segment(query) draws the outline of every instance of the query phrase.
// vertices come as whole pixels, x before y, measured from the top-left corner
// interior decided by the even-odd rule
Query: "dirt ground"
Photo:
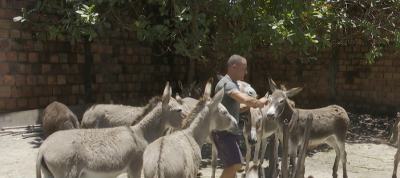
[[[393,158],[396,152],[397,147],[387,144],[390,128],[394,118],[381,117],[366,115],[360,115],[348,113],[351,121],[346,144],[347,158],[347,170],[349,178],[366,178],[391,177],[393,166]],[[0,134],[0,177],[11,178],[22,178],[35,177],[35,162],[38,148],[43,140],[43,137],[34,137],[23,139],[21,135],[10,135]],[[335,151],[325,144],[323,144],[313,149],[308,151],[305,163],[305,167],[306,177],[312,175],[316,178],[327,178],[332,177],[332,168],[335,156]],[[203,160],[200,166],[202,175],[199,177],[210,177],[211,173],[211,151],[209,145],[204,145],[202,150]],[[216,173],[218,178],[223,168],[219,161],[219,165]],[[342,167],[340,163],[338,174],[342,178]],[[265,161],[262,167],[266,168],[269,161]],[[127,177],[125,173],[118,177]],[[245,155],[244,148],[241,152]],[[239,178],[242,173],[237,174]]]

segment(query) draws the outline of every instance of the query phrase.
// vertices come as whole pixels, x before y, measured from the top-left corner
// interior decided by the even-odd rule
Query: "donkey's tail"
[[[43,172],[46,178],[47,177],[54,177],[48,168],[44,159],[43,154],[40,150],[39,148],[37,159],[36,162],[36,176],[37,178],[41,178],[42,177],[41,172],[42,170]],[[40,169],[44,168],[43,169],[43,170]]]
[[[42,160],[44,164],[43,155],[42,153],[39,149],[36,162],[36,176],[37,178],[41,178],[41,168]]]

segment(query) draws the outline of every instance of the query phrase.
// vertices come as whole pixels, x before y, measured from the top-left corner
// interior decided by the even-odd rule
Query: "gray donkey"
[[[390,137],[390,143],[393,144],[397,144],[398,148],[397,147],[397,151],[394,157],[394,167],[393,171],[392,178],[397,178],[397,170],[398,164],[400,160],[400,146],[399,142],[400,138],[399,136],[400,122],[400,112],[397,112],[397,118],[394,124],[391,133],[392,131],[392,133]]]
[[[290,162],[295,168],[297,149],[303,138],[307,117],[310,112],[314,115],[310,134],[309,142],[314,145],[321,142],[325,141],[335,150],[336,154],[335,162],[334,163],[332,176],[335,178],[338,176],[337,173],[339,161],[341,160],[343,168],[343,177],[347,178],[346,162],[347,162],[345,147],[345,142],[348,126],[350,121],[346,112],[342,107],[335,105],[331,105],[323,108],[313,109],[297,109],[292,107],[287,98],[293,96],[302,90],[304,87],[289,89],[291,90],[284,91],[277,89],[275,82],[274,82],[269,75],[269,84],[272,92],[268,111],[265,113],[268,119],[275,121],[278,126],[279,138],[283,138],[282,134],[283,124],[285,119],[290,120],[289,127],[289,148]],[[293,114],[296,114],[298,117],[291,120]]]
[[[141,115],[139,123],[132,127],[125,126],[102,129],[77,129],[57,132],[53,134],[42,143],[39,149],[36,164],[36,169],[37,177],[41,177],[41,168],[46,177],[116,177],[120,174],[126,172],[130,178],[135,177],[140,177],[142,168],[142,157],[147,145],[162,136],[163,132],[167,126],[177,127],[181,127],[184,118],[188,115],[188,111],[184,108],[171,97],[171,87],[167,81],[162,97],[153,97],[144,110]]]
[[[76,116],[67,106],[62,103],[55,101],[53,102],[47,106],[43,112],[43,120],[42,122],[43,132],[46,137],[48,137],[55,132],[61,130],[79,129],[80,125]]]
[[[207,81],[204,95],[197,103],[195,107],[186,119],[184,124],[181,130],[165,136],[158,139],[149,145],[145,151],[143,156],[144,164],[143,170],[145,178],[179,178],[177,177],[193,178],[197,177],[198,168],[201,162],[201,149],[206,139],[211,133],[212,130],[226,130],[230,131],[234,130],[238,131],[238,127],[236,119],[228,113],[227,109],[220,103],[223,97],[225,87],[216,94],[212,99],[210,98],[212,82],[212,78]]]

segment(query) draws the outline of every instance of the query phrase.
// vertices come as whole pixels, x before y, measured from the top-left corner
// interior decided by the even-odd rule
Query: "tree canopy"
[[[41,40],[43,36],[49,33],[50,37],[67,38],[71,43],[82,42],[82,36],[88,36],[88,41],[103,34],[105,29],[109,29],[136,33],[139,40],[146,41],[160,47],[161,51],[160,55],[168,51],[193,59],[203,60],[213,57],[221,58],[236,53],[248,57],[254,55],[257,48],[267,46],[277,57],[281,54],[297,53],[309,59],[316,59],[313,54],[321,49],[332,46],[349,44],[361,40],[363,44],[368,44],[370,51],[364,56],[370,62],[382,55],[381,50],[390,45],[400,50],[400,17],[400,0],[387,1],[381,0],[310,0],[306,1],[290,0],[107,0],[38,0],[34,9],[22,9],[22,16],[15,17],[13,21],[21,21],[38,31],[37,36]],[[57,18],[51,18],[54,14]]]

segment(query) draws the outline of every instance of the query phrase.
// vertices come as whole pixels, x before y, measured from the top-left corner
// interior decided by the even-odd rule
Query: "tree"
[[[104,28],[111,28],[115,30],[124,30],[136,33],[139,39],[160,47],[163,51],[157,55],[161,55],[168,51],[187,57],[190,62],[188,82],[192,83],[194,68],[194,60],[203,61],[209,59],[220,59],[235,53],[240,54],[248,58],[252,58],[256,49],[263,46],[268,46],[275,56],[286,55],[291,59],[302,59],[317,60],[313,55],[320,50],[329,47],[335,47],[361,39],[369,43],[371,50],[364,56],[371,64],[376,57],[382,56],[381,51],[384,47],[392,44],[399,50],[400,44],[399,17],[399,1],[353,0],[326,1],[320,0],[299,1],[295,0],[283,1],[279,0],[170,0],[43,0],[38,0],[35,9],[22,9],[23,15],[13,19],[17,21],[26,22],[27,25],[31,24],[37,32],[39,39],[46,34],[50,34],[50,37],[67,38],[72,44],[76,41],[82,42],[82,36],[87,36],[89,41],[103,34]],[[135,20],[133,24],[122,20],[127,17]],[[51,15],[60,16],[58,21],[52,20]]]

